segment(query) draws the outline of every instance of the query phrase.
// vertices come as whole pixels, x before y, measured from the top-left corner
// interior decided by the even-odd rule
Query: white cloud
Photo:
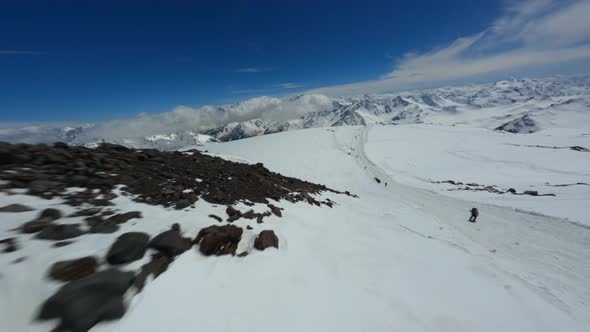
[[[236,70],[236,72],[241,73],[257,73],[263,71],[262,69],[258,68],[240,68]]]
[[[301,85],[294,83],[281,83],[283,84],[278,84],[278,87],[285,89],[293,89],[301,87]]]
[[[496,20],[485,30],[477,34],[458,38],[449,45],[423,54],[407,53],[393,71],[376,80],[316,89],[312,92],[333,95],[344,95],[381,92],[410,89],[443,84],[462,79],[475,79],[491,74],[509,74],[515,70],[551,65],[556,65],[581,60],[590,62],[590,1],[586,0],[566,1],[562,0],[528,0],[507,7],[504,15]]]
[[[206,129],[226,124],[232,122],[240,122],[259,118],[270,121],[282,121],[299,117],[307,113],[325,110],[332,106],[332,99],[322,95],[310,94],[292,98],[257,97],[236,104],[219,107],[209,106],[194,108],[183,106],[176,107],[173,111],[157,114],[148,114],[144,113],[132,118],[114,120],[99,124],[85,131],[85,138],[90,139],[101,137],[119,138],[124,137],[141,137],[149,135],[171,133],[185,130]]]

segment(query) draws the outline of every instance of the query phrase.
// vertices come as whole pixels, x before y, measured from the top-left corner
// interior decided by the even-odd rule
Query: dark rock
[[[246,251],[243,252],[236,255],[239,257],[244,257],[248,256],[249,253]]]
[[[94,234],[98,233],[107,234],[113,233],[118,231],[120,227],[118,223],[113,221],[111,221],[103,220],[103,221],[95,223],[96,224],[91,225],[89,232],[90,233],[94,233]]]
[[[237,210],[231,206],[228,206],[226,210],[226,214],[227,213],[229,217],[237,216],[241,215],[241,212],[238,210]]]
[[[133,232],[130,232],[120,235],[110,248],[106,257],[107,262],[113,265],[124,264],[132,262],[143,258],[149,242],[150,237],[147,233]]]
[[[171,225],[171,230],[174,230],[178,232],[181,232],[181,228],[179,223],[175,223]]]
[[[26,260],[27,257],[25,256],[21,257],[20,257],[12,261],[12,264],[17,264],[22,262]]]
[[[45,227],[38,233],[37,232],[36,238],[40,239],[58,241],[77,237],[84,234],[79,228],[79,224],[50,224]]]
[[[274,214],[279,217],[282,217],[282,214],[281,209],[276,206],[272,204],[268,204],[268,206],[273,214]]]
[[[62,214],[60,210],[52,208],[48,208],[43,210],[40,214],[38,218],[38,220],[49,221],[54,221],[61,218]]]
[[[514,188],[510,188],[506,191],[513,194],[514,194],[518,193],[517,192]]]
[[[12,204],[10,205],[5,206],[1,208],[0,207],[0,212],[18,213],[31,211],[35,210],[30,207],[24,205],[18,204]]]
[[[524,191],[523,194],[526,195],[537,196],[539,195],[538,191]]]
[[[255,248],[259,250],[264,250],[267,248],[272,247],[279,248],[279,246],[278,242],[279,242],[278,238],[272,230],[265,230],[261,232],[260,233],[256,239],[254,245]]]
[[[62,142],[58,142],[54,143],[54,145],[55,148],[68,149],[69,147],[69,145],[65,144],[67,143]]]
[[[51,222],[40,220],[41,221],[33,220],[35,221],[26,222],[26,223],[22,225],[21,230],[22,233],[36,233],[41,231],[45,228],[51,224]]]
[[[374,178],[375,182],[380,183],[381,183],[381,180],[379,178],[375,177]]]
[[[138,274],[135,278],[133,285],[140,291],[142,291],[145,285],[147,278],[151,275],[154,279],[167,270],[168,266],[171,261],[168,257],[164,255],[155,254],[150,262],[143,265]]]
[[[59,242],[55,242],[51,245],[54,247],[58,248],[59,247],[63,247],[71,244],[75,241],[61,241]]]
[[[246,228],[249,230],[252,230],[253,228],[249,225],[248,224]]]
[[[73,175],[67,182],[67,186],[72,187],[86,187],[89,183],[90,182],[90,178],[86,176],[82,175]]]
[[[73,213],[68,216],[69,217],[73,217],[92,216],[97,214],[101,212],[101,208],[87,208]]]
[[[248,219],[253,219],[257,217],[255,216],[257,216],[253,210],[250,210],[244,213],[242,213],[242,217]]]
[[[213,225],[200,230],[194,242],[200,245],[199,249],[201,253],[207,256],[214,255],[224,255],[228,254],[235,255],[235,251],[236,251],[243,232],[242,228],[232,225],[227,225],[221,226]]]
[[[57,189],[60,185],[58,182],[42,180],[37,180],[33,181],[28,185],[30,193],[35,194],[41,194],[49,191],[53,189]]]
[[[98,262],[96,258],[91,256],[87,256],[78,259],[62,261],[54,263],[50,269],[48,274],[50,278],[57,280],[66,282],[80,279],[95,273],[98,266]]]
[[[0,244],[4,244],[5,246],[4,250],[3,251],[7,253],[13,252],[18,250],[18,247],[16,242],[16,238],[6,238],[1,240],[0,239]]]
[[[218,222],[222,222],[222,218],[218,216],[211,214],[210,213],[209,217],[214,219],[218,221]]]
[[[113,222],[117,224],[121,224],[135,218],[142,218],[142,216],[141,212],[137,211],[132,211],[134,212],[129,212],[121,214],[116,214],[110,217],[105,221],[109,222]]]
[[[134,272],[123,272],[113,269],[96,273],[81,279],[70,282],[62,287],[53,295],[44,302],[39,313],[39,319],[45,320],[59,318],[61,323],[55,330],[62,330],[80,332],[85,332],[101,321],[116,319],[122,317],[125,311],[125,307],[123,303],[123,296],[134,280]]]
[[[184,238],[181,235],[179,231],[171,229],[160,234],[153,238],[149,243],[149,247],[155,249],[159,251],[163,254],[169,257],[173,257],[178,255],[189,249],[192,245],[190,239]]]

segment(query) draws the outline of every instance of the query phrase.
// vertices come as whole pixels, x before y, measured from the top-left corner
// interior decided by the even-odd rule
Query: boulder
[[[21,230],[22,233],[35,233],[39,232],[51,224],[51,222],[47,221],[41,221],[33,220],[35,221],[26,222],[26,223],[22,225]]]
[[[144,264],[135,278],[133,285],[140,291],[142,291],[145,285],[145,283],[148,277],[151,276],[155,279],[162,273],[166,271],[171,261],[167,256],[161,254],[157,254],[152,257],[152,260],[148,263]]]
[[[50,224],[45,227],[38,233],[37,232],[36,238],[40,239],[49,240],[59,241],[63,240],[77,237],[85,233],[80,230],[78,224]]]
[[[539,195],[538,191],[524,191],[523,194],[526,195],[537,196]]]
[[[134,272],[124,272],[114,269],[110,269],[93,274],[78,280],[73,281],[63,286],[53,295],[45,301],[41,307],[38,318],[43,320],[56,319],[60,320],[59,326],[54,330],[59,331],[63,330],[68,331],[85,332],[101,321],[121,318],[124,314],[126,309],[123,300],[123,296],[134,280]]]
[[[178,255],[189,249],[192,245],[190,239],[184,238],[182,237],[180,232],[176,230],[172,229],[160,234],[153,238],[149,243],[149,247],[157,250],[168,257],[173,257]]]
[[[279,242],[278,238],[272,230],[265,230],[261,232],[260,233],[256,239],[254,245],[255,248],[259,250],[264,250],[267,248],[272,247],[279,248],[279,246],[278,242]]]
[[[106,257],[107,262],[113,265],[124,264],[132,262],[143,258],[149,242],[150,237],[148,234],[139,232],[130,232],[120,235],[110,248]]]
[[[50,269],[48,274],[50,278],[57,280],[66,282],[80,279],[95,273],[98,266],[98,262],[96,258],[91,256],[87,256],[78,259],[62,261],[54,263]]]
[[[52,208],[47,208],[42,211],[39,216],[37,220],[50,221],[54,221],[61,218],[62,214],[60,210]]]
[[[5,246],[3,251],[7,253],[13,252],[17,250],[18,250],[18,246],[16,242],[16,238],[8,238],[0,240],[0,244],[4,244]]]
[[[199,249],[201,253],[207,256],[214,255],[223,255],[230,254],[234,256],[243,232],[242,228],[232,225],[227,225],[221,226],[213,225],[200,230],[194,242],[199,245]]]

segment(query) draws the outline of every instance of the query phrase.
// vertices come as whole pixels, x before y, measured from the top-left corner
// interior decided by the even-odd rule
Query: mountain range
[[[404,92],[393,94],[367,95],[335,98],[304,94],[283,98],[279,102],[285,104],[296,104],[304,112],[294,112],[291,118],[289,110],[282,111],[281,120],[272,120],[260,117],[249,118],[245,113],[243,121],[227,121],[220,124],[202,126],[188,130],[182,129],[165,132],[147,132],[142,136],[134,135],[98,135],[92,130],[98,125],[104,127],[110,124],[86,124],[74,126],[46,125],[0,126],[0,140],[9,142],[46,143],[60,141],[75,145],[93,146],[102,142],[114,143],[137,148],[153,148],[163,150],[173,150],[189,145],[197,145],[211,141],[230,141],[285,131],[319,127],[328,127],[352,125],[396,125],[422,123],[475,126],[512,133],[529,133],[552,127],[576,127],[590,120],[590,76],[584,77],[563,77],[543,79],[512,79],[490,83]],[[213,114],[220,119],[230,119],[229,114],[242,114],[246,104],[253,115],[256,107],[250,100],[235,104],[212,107]],[[305,107],[309,100],[320,98],[325,101],[318,111],[316,106],[312,111],[305,112]]]

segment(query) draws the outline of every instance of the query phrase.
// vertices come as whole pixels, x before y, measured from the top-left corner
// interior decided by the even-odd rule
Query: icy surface
[[[540,177],[556,176],[549,181],[568,181],[588,173],[572,163],[584,162],[587,153],[503,145],[503,138],[514,136],[477,129],[415,126],[362,127],[354,126],[292,131],[221,144],[206,144],[205,148],[217,155],[263,163],[268,169],[356,193],[359,198],[333,194],[323,195],[337,202],[333,208],[281,202],[283,218],[271,217],[260,225],[241,219],[235,223],[240,226],[252,225],[255,230],[247,231],[239,248],[250,248],[255,235],[262,229],[273,229],[279,238],[279,250],[254,251],[246,257],[204,257],[194,248],[179,257],[162,276],[147,285],[143,292],[133,298],[123,320],[97,326],[92,331],[434,331],[586,331],[590,320],[590,230],[563,219],[559,209],[543,211],[551,217],[514,210],[510,201],[506,205],[479,193],[437,193],[439,185],[425,183],[422,179],[464,175],[478,182],[502,185],[539,185]],[[47,241],[26,240],[27,236],[18,235],[23,248],[15,253],[0,254],[0,322],[6,331],[49,331],[51,324],[30,324],[39,304],[59,285],[45,279],[46,270],[53,261],[91,254],[103,255],[115,237],[106,235],[87,235],[71,245],[54,250]],[[223,217],[225,206],[215,206],[199,201],[195,210],[175,211],[131,202],[127,197],[118,196],[115,208],[125,211],[141,210],[145,218],[125,224],[119,233],[131,230],[157,234],[178,221],[187,235],[194,236],[201,227],[218,223],[206,216],[212,213]],[[526,141],[508,141],[515,144],[580,144],[576,132],[566,129],[540,141],[529,135]],[[11,229],[34,218],[37,211],[18,214],[0,214],[1,237],[14,236]],[[60,206],[58,201],[46,201],[26,196],[1,194],[0,205],[23,203],[37,207]],[[485,169],[466,141],[478,139],[491,150],[486,163],[495,165],[495,170]],[[420,146],[419,137],[442,151],[438,160],[425,158],[413,145]],[[561,198],[560,188],[556,188],[557,197],[522,197],[536,207]],[[476,205],[482,214],[476,224],[467,223],[468,209]],[[514,162],[529,150],[532,155],[525,168]],[[569,163],[560,164],[556,157],[544,157],[544,153],[564,153]],[[401,167],[395,159],[402,156],[414,165]],[[27,256],[25,262],[11,264],[16,257]],[[450,162],[453,173],[440,173]],[[455,171],[465,160],[474,164]],[[519,174],[502,176],[502,170]],[[580,193],[580,201],[589,201]],[[513,148],[516,153],[504,155]],[[399,136],[398,130],[409,131]],[[372,178],[381,178],[379,185]]]

